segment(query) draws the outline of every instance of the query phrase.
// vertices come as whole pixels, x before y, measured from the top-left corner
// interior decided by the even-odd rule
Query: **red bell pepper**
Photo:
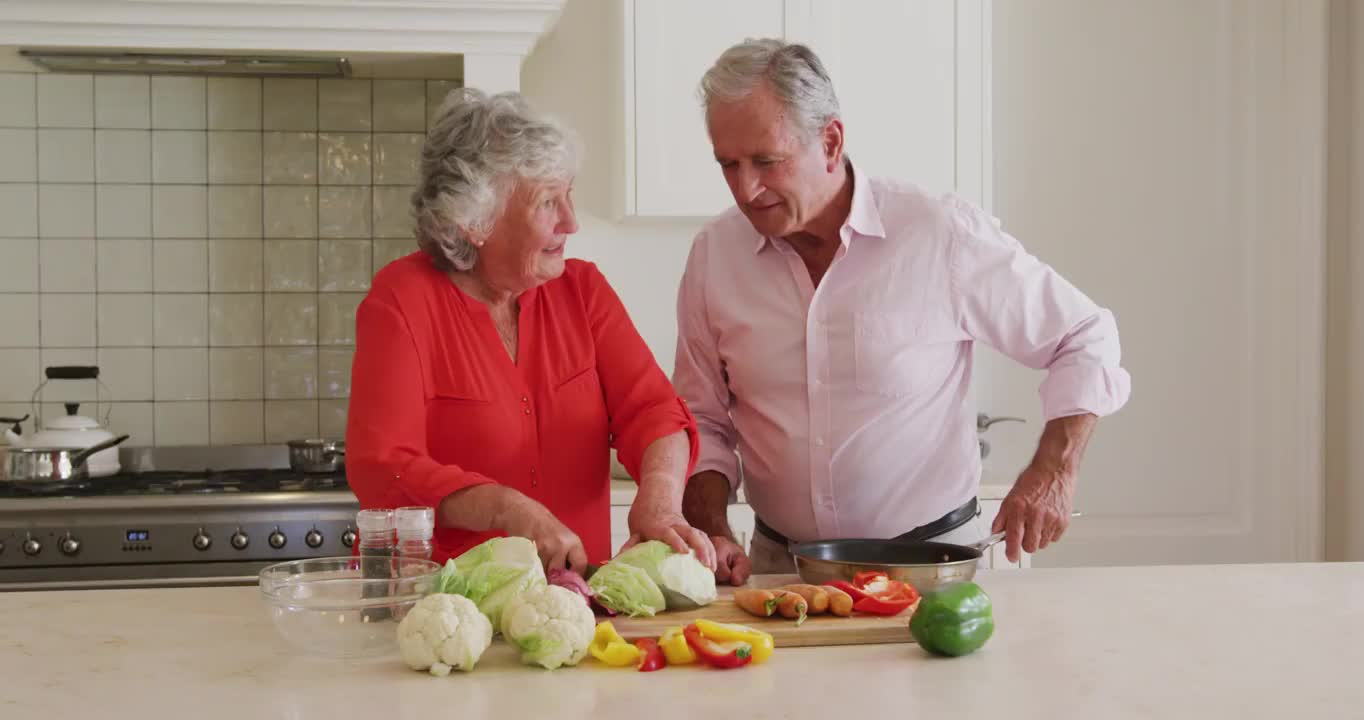
[[[747,664],[752,660],[752,647],[750,643],[738,640],[721,642],[713,640],[703,635],[696,624],[692,623],[684,627],[684,637],[700,659],[708,665],[721,669],[737,668]]]
[[[839,588],[854,598],[854,611],[872,614],[891,616],[896,615],[913,605],[919,600],[919,594],[914,587],[904,582],[890,579],[883,571],[864,571],[855,574],[852,584],[842,581],[830,581],[829,585]]]
[[[642,653],[637,669],[642,672],[649,672],[663,669],[667,665],[665,655],[657,640],[648,638],[636,640],[635,645]]]
[[[853,598],[854,601],[859,601],[869,596],[864,592],[849,582],[841,580],[833,580],[825,583],[827,585],[843,591]]]

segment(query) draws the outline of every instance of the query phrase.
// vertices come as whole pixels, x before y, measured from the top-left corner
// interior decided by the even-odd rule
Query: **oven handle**
[[[11,583],[0,582],[0,591],[51,591],[113,589],[208,587],[249,586],[258,584],[260,578],[256,575],[237,576],[115,579],[103,580],[73,580]]]

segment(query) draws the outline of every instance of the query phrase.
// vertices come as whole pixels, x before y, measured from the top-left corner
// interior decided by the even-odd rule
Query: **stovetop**
[[[286,469],[269,469],[215,470],[207,469],[202,471],[159,471],[123,473],[101,478],[91,478],[79,483],[62,485],[21,485],[0,483],[0,498],[119,497],[234,494],[243,495],[262,493],[336,491],[347,490],[348,486],[344,472],[332,474],[308,474]]]

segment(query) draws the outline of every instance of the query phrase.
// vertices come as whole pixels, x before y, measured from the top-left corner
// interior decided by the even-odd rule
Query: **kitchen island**
[[[769,663],[726,672],[679,666],[650,674],[602,666],[590,658],[577,667],[550,671],[520,666],[507,646],[498,639],[475,671],[439,678],[408,670],[398,659],[345,662],[298,657],[276,636],[255,588],[81,591],[0,594],[0,719],[49,718],[289,718],[293,719],[576,718],[809,718],[873,717],[922,718],[1343,718],[1364,716],[1364,564],[1295,564],[986,571],[977,577],[994,599],[997,631],[975,655],[950,659],[928,657],[916,644],[777,649]]]

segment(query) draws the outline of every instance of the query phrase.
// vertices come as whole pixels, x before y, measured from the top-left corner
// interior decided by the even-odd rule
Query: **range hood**
[[[19,55],[52,72],[166,74],[319,77],[348,77],[351,73],[350,61],[343,57],[318,57],[216,54],[110,52],[71,50],[49,50],[21,48]]]

